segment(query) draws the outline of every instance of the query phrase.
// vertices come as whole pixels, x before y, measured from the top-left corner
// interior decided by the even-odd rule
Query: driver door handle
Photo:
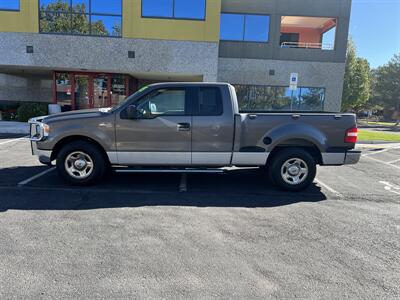
[[[190,123],[178,123],[177,126],[177,130],[180,131],[190,131]]]

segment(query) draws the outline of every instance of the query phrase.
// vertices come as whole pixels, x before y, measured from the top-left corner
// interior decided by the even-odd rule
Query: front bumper
[[[44,164],[50,164],[51,162],[51,151],[49,150],[44,150],[38,149],[37,144],[35,141],[31,141],[31,145],[32,155],[34,155],[38,156],[40,162]]]

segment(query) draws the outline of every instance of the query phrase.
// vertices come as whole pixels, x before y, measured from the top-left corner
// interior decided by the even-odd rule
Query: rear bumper
[[[37,148],[37,144],[35,141],[31,141],[31,145],[32,155],[34,155],[38,156],[40,162],[44,164],[48,164],[51,163],[51,151],[49,150],[42,150]]]
[[[361,157],[361,151],[351,150],[352,151],[347,151],[346,154],[344,162],[344,164],[354,164],[358,163]]]
[[[346,151],[336,152],[328,152],[322,153],[322,165],[336,165],[353,164],[357,164],[360,159],[361,155],[361,151],[351,150],[344,150]]]

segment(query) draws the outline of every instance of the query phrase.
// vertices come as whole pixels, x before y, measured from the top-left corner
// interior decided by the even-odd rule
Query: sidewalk
[[[29,133],[29,124],[26,122],[3,121],[2,121],[0,121],[0,133],[19,134],[24,134],[28,135]]]

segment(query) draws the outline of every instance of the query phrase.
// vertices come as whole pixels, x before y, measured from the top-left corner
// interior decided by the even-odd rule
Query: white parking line
[[[331,187],[317,179],[313,180],[319,185],[324,188],[328,190],[330,192],[336,195],[337,197],[342,198],[343,196],[343,195]]]
[[[396,165],[391,164],[391,163],[380,160],[369,156],[363,156],[367,158],[383,164],[393,167],[397,169],[400,169],[400,167]]]
[[[53,168],[47,169],[29,178],[18,183],[18,186],[23,186],[34,180],[35,180],[40,177],[56,169],[56,167],[51,167]]]
[[[13,139],[0,143],[0,145],[6,144],[12,142],[14,142],[20,140],[25,139],[29,137],[29,136],[30,135],[19,138]]]
[[[387,163],[392,164],[398,162],[400,162],[400,159],[395,159],[397,160],[390,161]]]
[[[380,183],[385,185],[384,189],[390,192],[400,195],[400,186],[395,185],[385,181],[379,181]]]
[[[395,149],[400,149],[400,147],[397,145],[393,147],[390,147],[380,150],[364,154],[361,155],[364,157],[368,157],[368,156],[377,154],[389,151]]]

